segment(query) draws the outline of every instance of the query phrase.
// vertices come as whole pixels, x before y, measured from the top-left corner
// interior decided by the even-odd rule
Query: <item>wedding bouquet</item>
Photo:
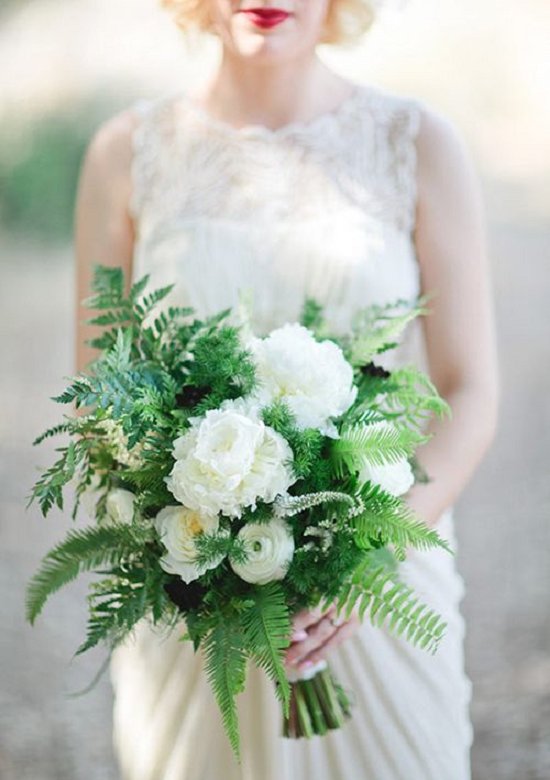
[[[161,629],[180,632],[204,653],[206,670],[233,747],[238,755],[239,739],[235,698],[244,688],[248,658],[265,670],[274,683],[283,708],[285,736],[311,736],[341,726],[350,713],[350,697],[323,664],[310,679],[288,679],[283,659],[290,642],[292,616],[300,610],[335,605],[342,618],[355,611],[433,653],[444,634],[444,622],[399,579],[399,564],[409,548],[447,547],[444,541],[409,510],[402,496],[421,475],[413,454],[426,439],[422,423],[431,413],[444,414],[448,408],[426,376],[412,366],[388,372],[375,363],[377,355],[395,346],[406,325],[423,311],[423,301],[364,309],[346,337],[334,338],[326,330],[320,305],[308,300],[300,323],[288,323],[261,338],[254,335],[245,315],[227,311],[201,321],[187,308],[159,306],[172,287],[145,294],[148,276],[136,282],[126,296],[122,269],[96,266],[89,308],[100,313],[89,322],[101,327],[101,335],[90,342],[101,354],[56,400],[81,410],[39,436],[35,444],[57,434],[69,434],[69,444],[58,448],[59,459],[43,473],[30,494],[46,516],[53,506],[63,509],[63,487],[74,485],[74,520],[80,504],[92,502],[93,525],[72,529],[61,543],[47,553],[27,592],[27,617],[33,623],[50,595],[85,571],[99,576],[90,587],[88,633],[77,654],[105,641],[111,649],[125,639],[143,617]]]

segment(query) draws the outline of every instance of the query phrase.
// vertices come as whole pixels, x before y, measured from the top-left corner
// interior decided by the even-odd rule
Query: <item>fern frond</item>
[[[52,427],[51,427],[45,431],[33,441],[33,446],[41,444],[44,440],[72,430],[72,426],[69,422],[65,422]]]
[[[440,537],[436,530],[428,527],[407,505],[402,499],[386,493],[377,486],[367,486],[363,491],[364,512],[353,518],[355,533],[355,540],[359,547],[369,550],[373,542],[384,545],[391,545],[395,547],[397,556],[402,560],[405,556],[405,550],[410,547],[422,550],[441,548],[452,554],[452,550],[446,541]]]
[[[418,600],[412,588],[396,580],[394,572],[383,567],[372,568],[368,563],[360,566],[350,581],[341,591],[337,604],[338,612],[344,612],[347,618],[357,608],[361,620],[367,611],[373,625],[379,627],[385,626],[397,636],[403,636],[414,645],[422,648],[432,653],[436,651],[445,632],[446,624],[440,615]]]
[[[421,309],[415,307],[400,315],[392,315],[386,321],[382,318],[377,322],[367,322],[368,326],[353,339],[349,348],[348,359],[353,366],[360,367],[370,362],[378,354],[395,345],[399,340],[407,325],[421,313]]]
[[[254,589],[250,596],[251,604],[243,613],[241,619],[248,653],[276,684],[276,692],[283,704],[284,711],[287,716],[290,700],[290,686],[286,675],[282,658],[284,650],[288,647],[291,630],[290,616],[283,589],[277,582],[272,582]]]
[[[235,698],[244,688],[246,672],[246,656],[243,650],[243,637],[232,621],[224,621],[222,617],[205,638],[202,645],[205,659],[205,670],[221,712],[225,729],[238,760],[240,756],[240,743],[237,711]]]
[[[32,489],[27,506],[31,505],[33,501],[38,500],[42,512],[45,517],[54,505],[63,510],[63,489],[74,477],[78,469],[88,456],[89,443],[82,439],[68,443],[68,447],[58,448],[57,451],[62,453],[56,462],[43,473]]]
[[[332,442],[330,455],[335,474],[339,478],[343,478],[346,473],[356,473],[365,464],[376,466],[395,463],[411,455],[419,444],[425,442],[425,437],[415,431],[408,428],[400,428],[396,426],[380,427],[375,423],[366,425],[360,424],[354,424],[343,428],[340,434],[340,438]]]
[[[80,573],[93,570],[101,566],[113,566],[132,555],[141,551],[145,540],[137,535],[131,526],[114,523],[110,526],[92,527],[81,530],[71,530],[62,542],[46,554],[39,569],[29,583],[26,596],[26,617],[32,625],[41,612],[48,598],[62,587],[76,578]]]

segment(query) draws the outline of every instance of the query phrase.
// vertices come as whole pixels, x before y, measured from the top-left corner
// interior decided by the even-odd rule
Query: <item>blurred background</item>
[[[25,512],[26,499],[39,467],[50,464],[55,443],[32,450],[31,440],[59,417],[59,407],[47,399],[64,388],[64,378],[73,372],[73,281],[72,218],[77,175],[85,146],[100,122],[133,100],[202,81],[218,54],[214,42],[189,46],[154,0],[3,0],[0,9],[0,575],[0,779],[5,780],[115,780],[117,776],[110,742],[111,694],[107,675],[85,698],[68,696],[88,684],[103,663],[102,651],[70,662],[86,625],[82,582],[57,596],[33,630],[23,620],[23,586],[48,547],[61,536],[69,522],[60,512],[44,521],[34,507]],[[474,685],[473,714],[476,736],[473,752],[474,780],[548,780],[550,776],[550,287],[550,2],[544,0],[410,0],[401,10],[387,10],[361,46],[353,50],[320,49],[327,62],[348,77],[420,97],[453,120],[472,150],[485,189],[500,343],[503,398],[498,439],[456,509],[460,569],[466,581],[467,668]]]

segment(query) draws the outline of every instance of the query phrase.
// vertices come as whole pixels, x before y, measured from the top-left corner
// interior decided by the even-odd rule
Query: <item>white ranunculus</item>
[[[232,517],[240,517],[244,508],[254,508],[258,500],[272,502],[277,495],[285,493],[296,480],[292,470],[293,453],[285,439],[252,413],[244,414],[238,404],[234,407],[225,404],[223,409],[209,411],[203,418],[193,420],[191,430],[174,441],[173,454],[176,461],[170,474],[166,479],[167,487],[178,501],[191,509],[212,514],[222,513]]]
[[[130,491],[120,488],[116,488],[109,491],[106,500],[106,509],[108,517],[115,522],[124,523],[131,523],[134,515],[134,509],[135,495]]]
[[[250,346],[255,358],[258,378],[261,384],[260,394],[271,402],[279,400],[287,404],[295,416],[299,429],[316,428],[326,435],[336,436],[337,432],[331,420],[347,411],[356,398],[357,390],[353,384],[353,370],[336,343],[328,340],[319,343],[308,329],[298,324],[288,324],[272,332],[266,339],[254,339]]]
[[[197,556],[196,538],[203,533],[217,533],[219,529],[219,519],[217,515],[201,514],[182,506],[166,506],[155,517],[154,524],[162,542],[168,551],[160,561],[160,565],[166,572],[179,575],[187,583],[196,579],[208,569],[216,567],[222,560],[223,556],[204,567],[199,567],[196,562]]]
[[[254,584],[265,584],[271,581],[283,579],[286,574],[294,552],[294,540],[290,527],[284,520],[277,518],[265,523],[248,523],[239,532],[238,536],[244,543],[245,550],[248,556],[246,562],[242,563],[230,561],[232,568],[241,579]]]

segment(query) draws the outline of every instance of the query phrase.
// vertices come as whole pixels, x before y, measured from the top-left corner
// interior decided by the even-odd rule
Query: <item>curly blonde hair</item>
[[[375,15],[375,6],[380,0],[330,0],[327,16],[319,43],[343,45],[351,45],[358,42],[373,23]],[[196,30],[204,32],[213,32],[213,27],[209,12],[208,3],[203,0],[160,0],[161,4],[173,14],[176,24],[185,32]]]

